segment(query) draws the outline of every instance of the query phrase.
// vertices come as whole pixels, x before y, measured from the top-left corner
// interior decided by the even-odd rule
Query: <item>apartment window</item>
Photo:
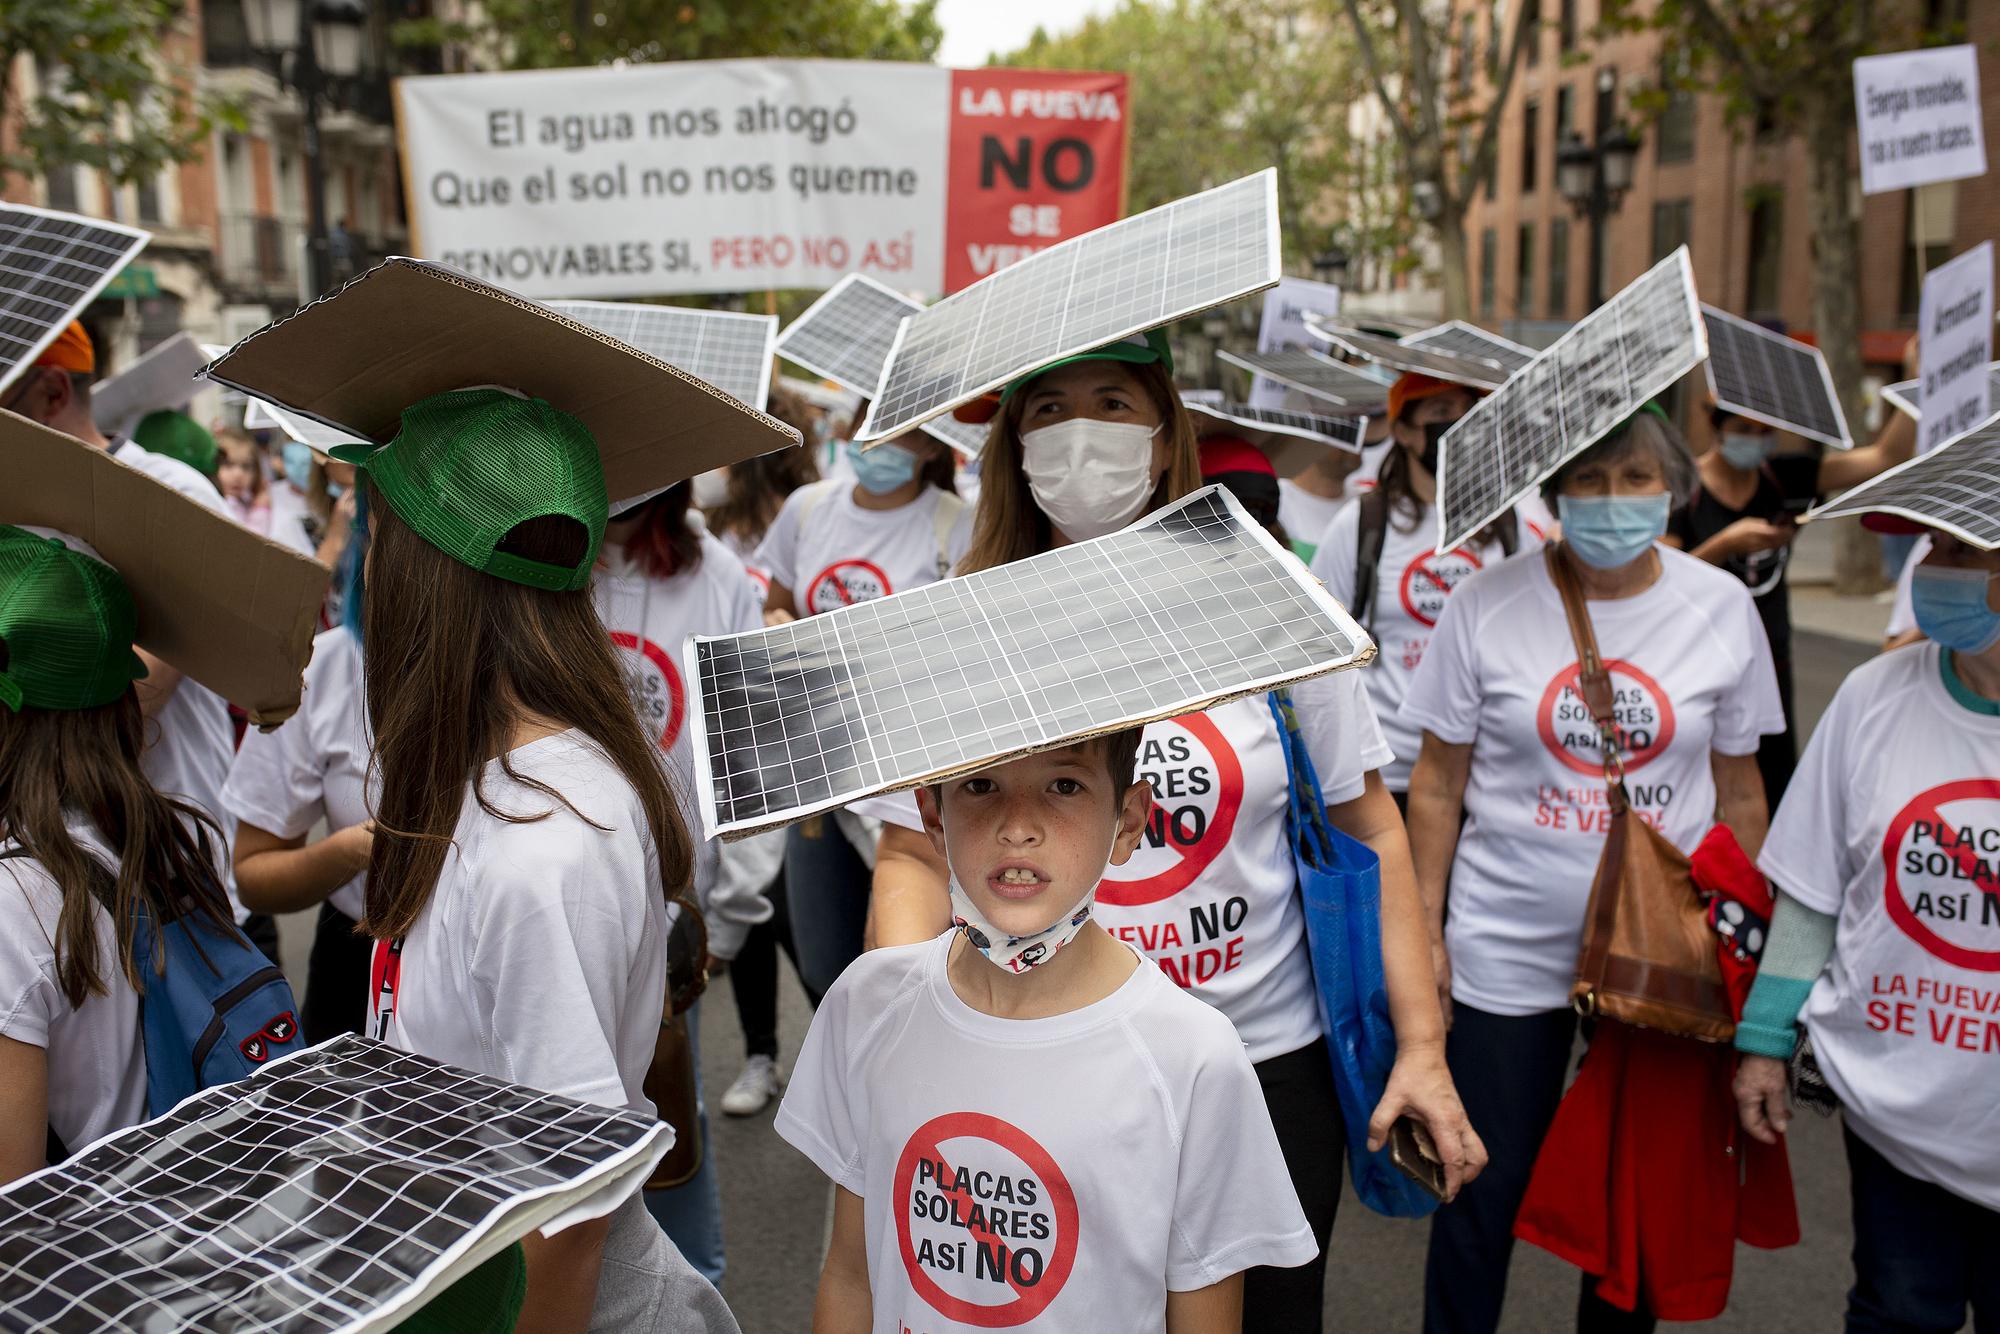
[[[1774,191],[1755,199],[1750,206],[1746,284],[1748,315],[1773,317],[1778,314],[1783,223],[1783,197]]]
[[[1491,0],[1489,12],[1489,26],[1486,62],[1489,77],[1497,77],[1502,64],[1506,48],[1506,0]]]
[[[69,212],[80,212],[76,167],[64,164],[51,167],[47,173],[47,207],[54,210]]]
[[[1688,57],[1684,48],[1666,57],[1662,67],[1662,87],[1666,100],[1654,129],[1657,159],[1661,163],[1676,163],[1690,160],[1694,153],[1696,125],[1696,95],[1684,85],[1690,73]]]
[[[158,178],[154,176],[141,177],[137,183],[135,189],[137,211],[140,221],[148,223],[159,223],[161,219],[161,208]]]
[[[1519,190],[1524,194],[1532,194],[1538,187],[1539,106],[1536,99],[1526,99],[1523,106],[1521,154],[1520,164],[1521,176]]]
[[[1559,49],[1564,52],[1572,50],[1576,44],[1578,27],[1577,0],[1560,0],[1558,24],[1559,36]]]
[[[1495,282],[1497,258],[1496,230],[1489,227],[1482,230],[1480,240],[1479,275],[1479,306],[1482,318],[1490,320],[1493,314],[1495,299]]]
[[[1533,222],[1523,222],[1518,227],[1515,304],[1514,314],[1518,318],[1527,318],[1531,315],[1533,283],[1535,231]]]
[[[1545,314],[1548,319],[1566,319],[1568,302],[1570,223],[1568,219],[1559,217],[1551,221],[1549,238],[1547,302]]]
[[[1469,12],[1461,15],[1458,49],[1458,90],[1461,95],[1470,94],[1476,60],[1476,16]]]
[[[1555,107],[1555,139],[1558,149],[1566,140],[1571,131],[1576,130],[1575,113],[1575,95],[1574,88],[1568,84],[1557,88]]]
[[[1656,201],[1652,213],[1652,258],[1655,263],[1691,240],[1692,200],[1680,199]]]
[[[1541,0],[1525,0],[1522,13],[1521,22],[1530,26],[1531,30],[1523,56],[1525,64],[1532,67],[1539,63],[1540,55],[1542,18],[1541,13]]]

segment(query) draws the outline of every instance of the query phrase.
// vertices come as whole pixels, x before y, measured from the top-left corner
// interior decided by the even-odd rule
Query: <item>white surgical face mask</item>
[[[1162,428],[1079,417],[1022,433],[1023,466],[1036,502],[1057,529],[1073,541],[1086,541],[1120,529],[1139,515],[1156,486],[1152,471],[1152,441]]]
[[[728,474],[726,468],[718,468],[696,475],[692,480],[692,500],[695,506],[704,510],[719,506],[725,501],[728,489]]]

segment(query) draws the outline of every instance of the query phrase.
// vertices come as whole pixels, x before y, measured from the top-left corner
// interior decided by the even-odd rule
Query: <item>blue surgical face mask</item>
[[[1558,508],[1563,541],[1585,565],[1604,570],[1619,568],[1639,558],[1665,533],[1672,497],[1664,492],[1655,495],[1625,496],[1558,497]]]
[[[1912,573],[1911,590],[1912,608],[1918,628],[1929,638],[1947,648],[1964,653],[1981,653],[2000,642],[2000,613],[1988,607],[1988,585],[1997,576],[1984,570],[1919,565]]]
[[[907,448],[891,443],[877,445],[865,451],[850,441],[846,447],[848,458],[854,470],[857,482],[868,493],[879,496],[888,494],[909,483],[917,475],[918,461],[916,454]]]
[[[1738,470],[1754,471],[1760,468],[1771,452],[1776,440],[1771,436],[1737,432],[1723,432],[1718,447],[1725,461]]]
[[[297,441],[286,441],[281,448],[281,465],[284,475],[294,485],[303,489],[309,482],[313,458],[311,447]]]

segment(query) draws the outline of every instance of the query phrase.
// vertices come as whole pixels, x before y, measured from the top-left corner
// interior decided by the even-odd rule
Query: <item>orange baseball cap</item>
[[[1447,392],[1460,391],[1469,393],[1476,399],[1485,396],[1483,391],[1453,381],[1415,372],[1403,372],[1389,388],[1387,398],[1387,414],[1389,421],[1394,422],[1399,419],[1404,407],[1419,400]]]
[[[49,346],[38,356],[33,364],[37,366],[51,366],[76,374],[94,374],[96,367],[94,347],[89,335],[79,320],[72,320]]]

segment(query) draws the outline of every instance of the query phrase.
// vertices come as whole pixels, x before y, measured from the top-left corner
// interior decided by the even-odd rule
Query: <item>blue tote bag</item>
[[[1288,828],[1306,922],[1310,956],[1335,1085],[1346,1128],[1349,1168],[1356,1195],[1369,1208],[1391,1217],[1423,1217],[1439,1203],[1392,1164],[1386,1147],[1371,1153],[1367,1147],[1368,1122],[1385,1089],[1397,1048],[1388,1006],[1381,951],[1379,858],[1368,846],[1334,828],[1325,817],[1325,800],[1286,691],[1272,691],[1268,699],[1285,748],[1289,782]]]

